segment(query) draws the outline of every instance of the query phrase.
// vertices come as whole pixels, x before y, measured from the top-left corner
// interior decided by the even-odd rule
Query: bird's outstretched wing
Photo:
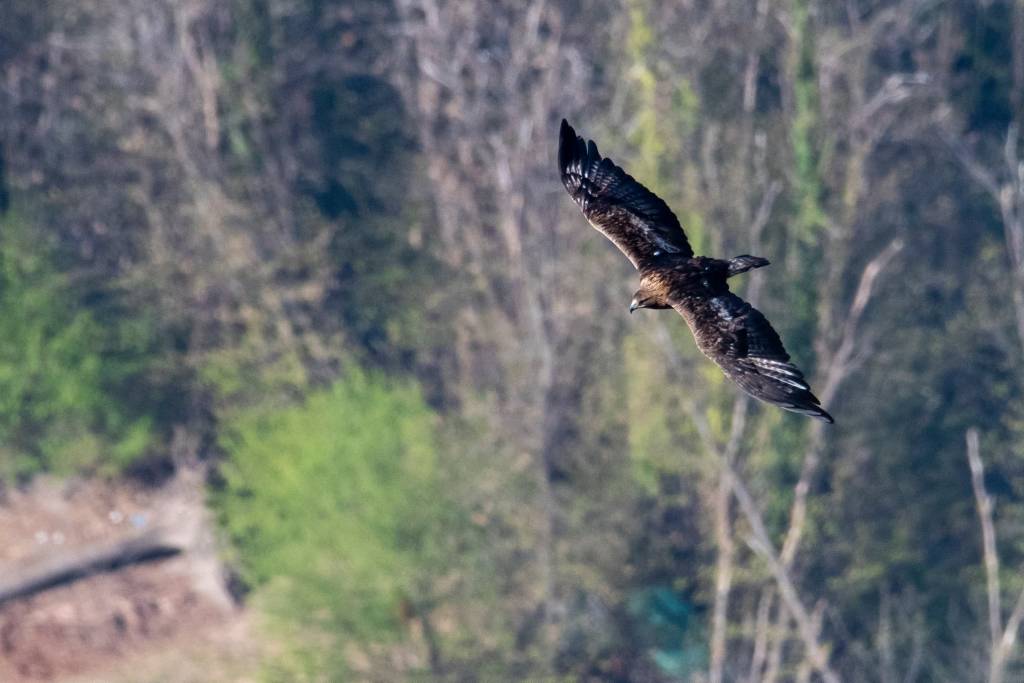
[[[577,136],[575,131],[563,118],[560,131],[558,163],[563,184],[590,223],[613,242],[630,260],[636,268],[660,253],[669,253],[684,257],[692,256],[693,252],[678,220],[666,203],[607,158],[601,158],[595,143]]]
[[[727,291],[705,298],[688,299],[685,303],[674,303],[673,307],[686,319],[702,352],[722,368],[725,374],[751,396],[791,411],[803,414],[832,423],[833,419],[822,407],[798,368],[790,362],[779,336],[762,313],[733,293]]]

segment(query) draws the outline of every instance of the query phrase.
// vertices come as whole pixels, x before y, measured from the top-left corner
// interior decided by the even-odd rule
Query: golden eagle
[[[617,246],[641,274],[640,286],[630,305],[630,312],[638,308],[674,308],[687,322],[701,351],[718,365],[728,377],[753,397],[785,409],[832,423],[833,419],[820,405],[799,369],[791,363],[779,337],[763,314],[728,289],[727,278],[770,263],[765,258],[743,255],[727,260],[695,256],[679,222],[667,204],[607,158],[602,158],[594,141],[586,141],[563,119],[561,123],[558,162],[562,182],[589,222]]]

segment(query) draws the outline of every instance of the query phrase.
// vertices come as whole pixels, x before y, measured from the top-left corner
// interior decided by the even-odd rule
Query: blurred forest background
[[[183,470],[199,471],[236,596],[256,620],[257,675],[267,680],[962,681],[1024,680],[1018,634],[1024,606],[1024,10],[1021,0],[84,0],[71,3],[0,0],[0,477],[10,493],[46,476],[159,487]],[[745,400],[696,349],[684,322],[672,312],[626,312],[637,278],[625,259],[578,214],[555,170],[557,125],[563,116],[675,209],[698,253],[765,255],[773,264],[736,284],[773,322],[837,424],[832,427]]]

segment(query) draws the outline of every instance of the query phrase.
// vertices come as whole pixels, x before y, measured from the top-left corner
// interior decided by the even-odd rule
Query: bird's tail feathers
[[[765,258],[747,255],[741,255],[728,260],[728,278],[740,274],[752,269],[763,267],[771,263]]]

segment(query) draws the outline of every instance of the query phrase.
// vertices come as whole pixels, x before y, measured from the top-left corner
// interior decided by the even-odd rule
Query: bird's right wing
[[[762,313],[738,296],[727,291],[706,297],[689,300],[685,303],[674,303],[673,307],[686,319],[702,352],[717,364],[725,374],[751,396],[791,411],[807,415],[831,423],[834,419],[821,407],[819,399],[812,393],[801,371],[792,364],[779,336]]]
[[[572,198],[580,207],[584,215],[593,226],[612,241],[630,260],[635,267],[661,253],[669,253],[684,257],[692,256],[693,252],[677,218],[665,202],[608,159],[600,156],[596,144],[576,135],[575,131],[563,118],[560,131],[558,161],[562,182]]]

